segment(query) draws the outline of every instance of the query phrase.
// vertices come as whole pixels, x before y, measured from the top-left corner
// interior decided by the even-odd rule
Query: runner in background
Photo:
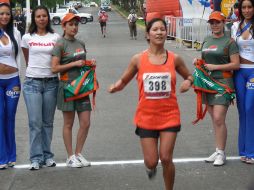
[[[132,9],[130,12],[130,13],[127,19],[128,19],[128,24],[130,32],[130,39],[133,40],[133,39],[137,40],[137,27],[136,22],[138,18],[136,13],[135,15],[135,11]]]
[[[102,10],[99,15],[98,20],[100,24],[102,36],[105,38],[106,36],[106,24],[108,20],[108,13],[107,15],[106,11]]]
[[[175,175],[175,167],[173,161],[173,152],[177,135],[181,128],[180,113],[176,96],[176,72],[180,74],[184,79],[180,88],[180,92],[185,92],[189,90],[193,82],[192,76],[180,56],[168,51],[164,48],[165,41],[167,37],[166,24],[164,20],[159,18],[153,18],[147,25],[146,34],[149,45],[148,49],[133,56],[128,67],[118,81],[110,86],[108,90],[111,93],[123,90],[126,85],[136,76],[139,90],[139,100],[134,122],[136,126],[136,134],[140,137],[140,141],[144,157],[144,161],[149,179],[151,179],[155,176],[159,158],[162,164],[164,181],[166,190],[172,190],[173,188]]]

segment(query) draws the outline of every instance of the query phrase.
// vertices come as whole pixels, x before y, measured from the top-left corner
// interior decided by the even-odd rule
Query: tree
[[[57,4],[63,4],[64,2],[64,0],[40,0],[41,4],[42,5],[43,5],[49,8],[53,8],[56,7]],[[12,0],[12,4],[14,5],[14,8],[17,3],[21,5],[22,7],[26,7],[26,3],[25,5],[26,1],[24,0]],[[38,1],[36,0],[30,0],[31,6],[31,8],[33,8],[37,6],[38,5]]]
[[[141,12],[144,1],[145,0],[112,0],[112,2],[113,4],[118,5],[124,9],[130,11],[132,9],[136,9],[134,10],[139,11]]]

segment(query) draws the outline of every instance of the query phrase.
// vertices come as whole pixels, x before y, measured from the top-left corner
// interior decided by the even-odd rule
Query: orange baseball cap
[[[65,23],[70,21],[71,20],[75,18],[76,19],[79,21],[80,21],[80,17],[76,15],[73,13],[67,13],[62,19],[62,20],[61,24],[64,25],[65,25]]]
[[[226,19],[225,15],[221,12],[217,11],[215,11],[210,14],[208,22],[210,22],[210,20],[224,21]]]
[[[0,3],[5,3],[10,4],[10,1],[8,0],[0,0]]]

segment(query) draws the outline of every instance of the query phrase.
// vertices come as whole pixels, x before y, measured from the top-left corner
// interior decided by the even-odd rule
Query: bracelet
[[[192,80],[189,78],[185,79],[189,81],[190,81],[191,85],[193,84],[193,80]]]

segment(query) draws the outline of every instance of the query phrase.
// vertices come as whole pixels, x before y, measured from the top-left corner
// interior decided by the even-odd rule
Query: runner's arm
[[[193,83],[193,78],[190,72],[186,66],[182,58],[176,54],[175,55],[175,59],[174,64],[175,62],[175,68],[178,74],[179,74],[183,77],[184,81],[182,83],[180,87],[180,92],[182,93],[188,91]]]
[[[113,84],[110,85],[108,89],[108,92],[113,93],[119,91],[121,91],[132,79],[136,74],[138,71],[138,67],[139,59],[140,55],[138,54],[137,54],[132,57],[132,58],[129,65],[122,75],[118,81]]]

